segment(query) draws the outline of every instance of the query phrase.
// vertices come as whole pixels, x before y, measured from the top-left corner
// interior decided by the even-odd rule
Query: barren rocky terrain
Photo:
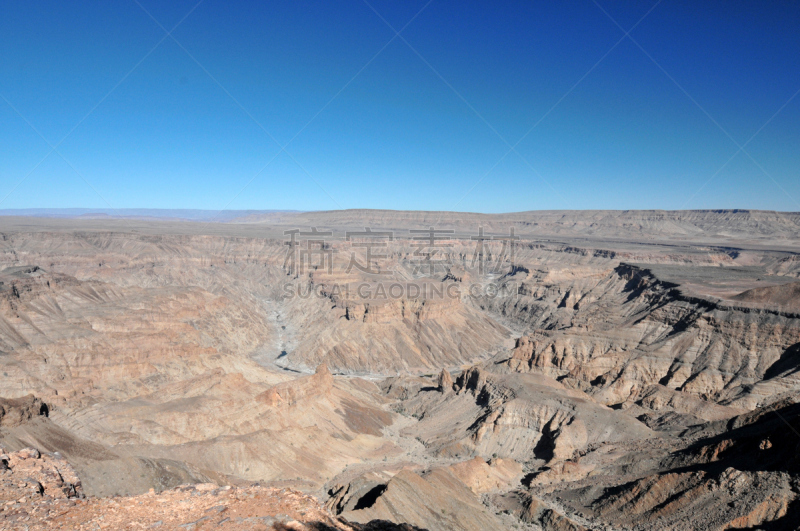
[[[0,217],[0,527],[6,529],[424,529],[433,530],[538,529],[798,529],[800,512],[800,214],[752,211],[526,212],[500,215],[362,210],[306,213],[250,212],[213,222],[121,218],[99,219]]]

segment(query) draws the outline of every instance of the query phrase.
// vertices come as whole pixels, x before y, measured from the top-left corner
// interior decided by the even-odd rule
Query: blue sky
[[[542,209],[752,208],[800,211],[800,94],[800,10],[800,3],[779,1],[587,0],[498,2],[403,0],[280,1],[256,2],[120,0],[63,2],[6,0],[0,6],[0,208],[69,207],[112,208],[291,209],[380,208],[501,212]]]

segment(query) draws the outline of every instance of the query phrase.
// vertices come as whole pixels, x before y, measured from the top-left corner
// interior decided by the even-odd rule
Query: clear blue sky
[[[787,1],[663,0],[623,39],[627,31],[656,4],[652,1],[568,0],[553,2],[520,1],[378,0],[228,2],[208,1],[182,1],[126,0],[101,1],[0,1],[0,95],[0,161],[0,208],[63,207],[121,208],[288,209],[384,208],[497,212],[537,209],[726,208],[800,209],[800,95],[789,101],[800,88],[800,3]],[[169,39],[153,17],[168,30],[182,21]]]

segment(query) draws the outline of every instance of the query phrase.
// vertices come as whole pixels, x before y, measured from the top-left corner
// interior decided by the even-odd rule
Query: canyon
[[[134,528],[138,524],[166,529],[536,529],[552,530],[661,529],[797,529],[800,507],[800,214],[757,211],[562,211],[491,214],[354,210],[323,212],[248,212],[211,221],[127,217],[71,218],[0,217],[0,527],[12,529]]]

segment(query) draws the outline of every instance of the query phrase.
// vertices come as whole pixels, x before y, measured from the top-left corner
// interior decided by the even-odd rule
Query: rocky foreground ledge
[[[312,497],[295,490],[270,488],[255,485],[243,487],[204,484],[184,485],[158,493],[152,491],[138,496],[97,498],[84,496],[80,481],[69,463],[57,454],[41,453],[32,447],[0,455],[0,530],[23,529],[30,531],[61,529],[112,530],[135,529],[182,530],[217,529],[232,530],[323,531],[423,531],[416,527],[375,520],[366,524],[355,524],[332,516]]]

